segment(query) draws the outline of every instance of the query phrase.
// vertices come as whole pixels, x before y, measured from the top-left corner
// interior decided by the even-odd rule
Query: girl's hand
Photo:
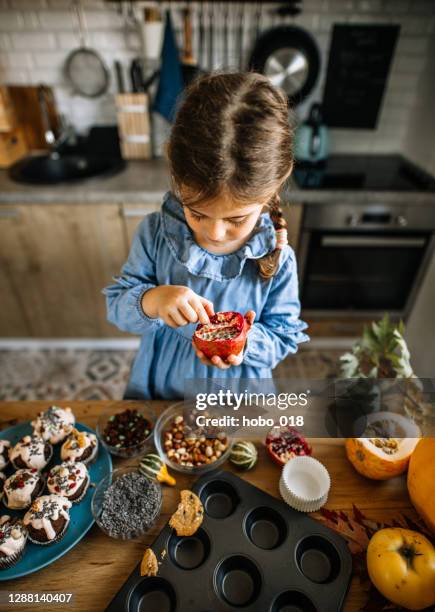
[[[222,360],[219,356],[214,356],[210,359],[207,358],[202,351],[197,348],[192,340],[192,345],[194,349],[196,355],[204,365],[209,366],[214,366],[220,369],[224,370],[228,369],[232,366],[239,366],[243,361],[243,351],[238,355],[229,355],[226,361]],[[256,314],[254,311],[250,310],[245,314],[245,318],[248,324],[247,334],[249,332],[254,322]]]
[[[143,310],[146,315],[152,318],[160,318],[169,326],[173,328],[199,322],[206,324],[210,322],[209,317],[214,315],[214,311],[212,302],[198,295],[187,287],[174,285],[163,285],[149,290],[143,295],[141,304]]]

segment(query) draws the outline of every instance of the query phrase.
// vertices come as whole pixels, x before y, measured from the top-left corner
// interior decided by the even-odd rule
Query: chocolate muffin
[[[62,464],[54,466],[48,473],[47,488],[51,494],[63,496],[73,503],[78,503],[84,498],[90,483],[88,471],[84,463],[64,462]]]
[[[96,457],[98,450],[98,442],[95,434],[83,431],[81,432],[74,428],[61,447],[61,459],[64,461],[81,462],[85,464],[92,462]]]
[[[56,495],[44,495],[34,500],[30,508],[24,517],[23,522],[27,528],[29,540],[38,545],[49,545],[61,540],[67,529],[70,521],[69,510],[71,506],[71,502],[64,497]]]
[[[3,502],[7,508],[17,510],[28,508],[32,502],[43,490],[45,483],[44,479],[36,468],[18,470],[4,482],[3,494],[4,492]]]
[[[9,452],[9,456],[13,466],[15,469],[34,468],[40,471],[44,468],[51,459],[53,454],[53,450],[52,446],[38,435],[31,435],[33,436],[28,435],[22,438]]]
[[[52,406],[43,412],[40,412],[37,418],[31,423],[35,431],[33,432],[52,444],[56,444],[64,440],[71,431],[75,423],[75,418],[70,407],[62,408],[56,406]]]
[[[17,563],[22,557],[26,543],[27,537],[27,531],[22,522],[18,517],[11,517],[8,515],[4,515],[0,517],[0,570],[9,568]]]
[[[9,463],[9,450],[11,446],[11,443],[7,440],[2,440],[4,439],[0,440],[0,470],[3,470]]]

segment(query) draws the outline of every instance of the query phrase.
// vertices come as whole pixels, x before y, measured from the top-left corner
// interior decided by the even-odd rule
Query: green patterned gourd
[[[142,457],[139,469],[140,472],[153,479],[155,479],[159,482],[174,486],[176,483],[175,479],[170,475],[165,464],[157,454],[150,453]]]
[[[230,456],[230,460],[234,465],[243,470],[248,470],[253,468],[257,462],[258,456],[257,450],[252,442],[240,440],[233,445]]]

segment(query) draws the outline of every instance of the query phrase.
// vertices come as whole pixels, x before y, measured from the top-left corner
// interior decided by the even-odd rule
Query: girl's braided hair
[[[226,192],[239,204],[266,203],[276,230],[285,229],[287,225],[280,204],[279,193],[293,168],[293,122],[286,96],[262,75],[252,72],[240,73],[214,73],[199,78],[191,84],[177,113],[168,144],[167,152],[174,192],[178,195],[180,186],[187,187],[190,195],[186,204],[195,205]],[[278,269],[280,250],[276,249],[257,260],[261,277],[271,278]]]

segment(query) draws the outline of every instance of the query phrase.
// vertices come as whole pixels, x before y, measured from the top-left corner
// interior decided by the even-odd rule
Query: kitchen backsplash
[[[43,82],[54,86],[59,108],[79,131],[85,131],[89,124],[115,123],[113,63],[115,59],[121,60],[126,68],[131,58],[140,54],[141,48],[139,35],[125,5],[123,11],[118,3],[110,3],[99,0],[83,0],[88,43],[102,55],[112,73],[111,92],[95,100],[87,100],[71,93],[63,77],[62,68],[69,51],[79,45],[77,18],[68,0],[0,0],[0,83],[35,84]],[[293,23],[307,29],[315,38],[322,54],[322,71],[315,90],[297,112],[303,119],[310,103],[321,99],[324,84],[331,31],[334,23],[400,23],[401,31],[382,107],[377,130],[336,129],[331,131],[331,150],[337,152],[380,152],[401,151],[409,140],[409,132],[413,124],[420,80],[425,78],[425,60],[428,53],[429,43],[435,32],[435,13],[433,0],[304,0],[302,14],[294,18],[282,18],[271,12],[279,6],[263,3],[261,31],[280,23]],[[215,68],[220,68],[223,54],[223,3],[215,2]],[[245,3],[245,58],[249,55],[254,39],[256,2]],[[230,67],[237,67],[236,48],[237,21],[240,4],[232,2],[230,20]],[[171,3],[173,19],[182,48],[182,3]],[[150,2],[135,2],[135,11],[140,19],[143,7],[157,5]],[[191,2],[195,18],[200,3]],[[169,3],[161,2],[160,6],[167,7]],[[208,3],[202,4],[208,12]]]

